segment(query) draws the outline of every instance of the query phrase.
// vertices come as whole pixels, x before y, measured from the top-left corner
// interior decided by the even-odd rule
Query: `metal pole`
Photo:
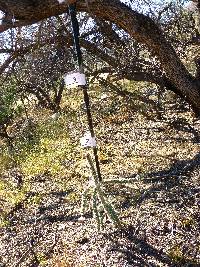
[[[69,7],[69,11],[71,19],[73,32],[74,46],[76,53],[79,70],[82,74],[83,72],[83,60],[80,46],[79,35],[79,26],[78,21],[76,15],[76,4],[70,4]],[[89,96],[87,91],[88,87],[87,85],[83,85],[85,86],[80,86],[83,92],[84,100],[86,107],[86,109],[88,124],[91,135],[91,137],[95,137],[95,136],[92,117],[91,113]],[[93,151],[95,160],[98,177],[100,182],[102,181],[102,177],[101,176],[99,158],[98,160],[97,146],[93,147]]]

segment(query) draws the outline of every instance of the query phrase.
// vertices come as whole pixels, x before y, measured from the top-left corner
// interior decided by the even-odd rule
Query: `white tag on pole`
[[[90,132],[87,132],[80,140],[81,146],[85,148],[90,147],[96,147],[96,142],[95,137],[92,137]]]
[[[70,73],[66,75],[64,79],[65,81],[66,86],[81,86],[86,85],[86,79],[85,74],[78,72],[73,72],[75,73]]]

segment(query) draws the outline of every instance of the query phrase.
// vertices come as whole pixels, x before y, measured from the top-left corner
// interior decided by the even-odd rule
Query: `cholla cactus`
[[[101,230],[103,227],[103,214],[101,209],[103,209],[107,215],[114,225],[115,227],[119,228],[121,227],[121,223],[119,218],[116,212],[113,207],[109,202],[103,190],[102,185],[104,183],[100,183],[96,173],[94,165],[90,155],[88,153],[87,155],[87,159],[92,173],[92,177],[90,179],[88,184],[83,192],[82,199],[82,214],[84,213],[88,202],[87,196],[91,191],[92,208],[94,217],[96,220],[98,226],[98,230]]]

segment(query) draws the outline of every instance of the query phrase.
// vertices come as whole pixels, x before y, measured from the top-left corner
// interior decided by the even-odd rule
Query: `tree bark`
[[[127,32],[132,37],[137,41],[145,44],[154,55],[158,57],[167,76],[173,88],[176,88],[176,92],[184,98],[190,103],[197,114],[200,115],[200,81],[191,75],[186,68],[177,55],[171,44],[166,39],[161,29],[148,17],[133,10],[118,0],[107,1],[107,0],[81,0],[77,2],[77,10],[87,12],[94,16],[98,17],[99,19],[111,21]],[[60,4],[57,0],[0,0],[0,9],[6,14],[13,14],[17,21],[14,26],[21,25],[28,25],[39,21],[49,17],[61,14],[67,11],[69,2],[74,2],[74,0],[67,0]],[[0,27],[0,31],[3,31],[12,26],[12,25],[5,21]]]

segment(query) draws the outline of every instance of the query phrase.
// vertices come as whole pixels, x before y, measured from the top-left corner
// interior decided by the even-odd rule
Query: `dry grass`
[[[103,263],[109,267],[139,266],[198,266],[200,260],[199,221],[199,179],[200,175],[199,144],[196,139],[200,129],[198,122],[193,122],[193,118],[189,112],[178,114],[170,112],[165,114],[165,120],[150,120],[126,108],[126,104],[120,97],[118,102],[122,102],[121,107],[117,110],[105,112],[112,105],[112,98],[105,103],[97,99],[94,108],[94,120],[100,156],[102,174],[104,178],[114,178],[129,177],[133,182],[128,186],[121,185],[107,186],[105,190],[111,203],[115,206],[128,229],[124,234],[114,231],[108,219],[105,217],[105,232],[98,235],[94,220],[87,214],[88,218],[83,222],[79,222],[81,193],[88,178],[88,169],[84,154],[79,145],[79,139],[82,135],[85,123],[84,113],[79,111],[80,103],[73,100],[69,107],[64,102],[62,107],[70,113],[65,113],[52,125],[49,121],[49,113],[40,118],[40,112],[36,120],[39,126],[41,136],[36,149],[28,157],[22,156],[18,162],[25,175],[25,192],[29,191],[39,194],[25,202],[22,207],[7,219],[10,226],[3,225],[2,245],[2,261],[6,262],[9,267],[19,258],[19,250],[24,251],[27,243],[22,240],[29,240],[30,235],[39,241],[35,248],[39,251],[46,252],[53,243],[51,235],[57,235],[58,241],[51,253],[46,253],[48,259],[45,266],[72,267],[102,267]],[[5,201],[12,204],[12,197],[15,202],[23,191],[13,185],[5,191],[5,181],[0,185],[0,192]],[[6,248],[9,229],[15,233],[9,252]],[[33,257],[29,255],[22,266],[26,266]],[[48,135],[49,126],[54,132],[54,136]],[[6,162],[5,171],[9,165],[6,157],[1,157]],[[85,243],[81,241],[86,237],[89,241]],[[3,211],[7,204],[3,203]],[[12,210],[13,205],[7,207]],[[39,243],[43,239],[43,246]]]

